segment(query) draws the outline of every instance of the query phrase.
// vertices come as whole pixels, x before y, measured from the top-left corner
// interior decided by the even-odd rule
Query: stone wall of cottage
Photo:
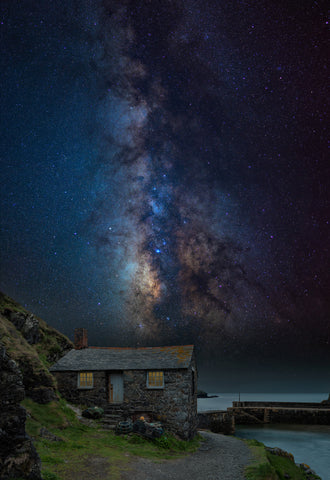
[[[147,371],[137,371],[133,370],[124,372],[124,405],[130,416],[137,417],[141,415],[149,417],[153,420],[160,420],[166,429],[176,434],[185,439],[191,438],[196,434],[197,426],[197,394],[196,375],[194,375],[195,379],[194,394],[192,385],[193,379],[191,369],[182,369],[178,370],[164,370],[164,389],[149,389],[146,385]]]
[[[122,405],[123,418],[129,417],[135,419],[145,415],[146,420],[161,421],[166,429],[185,439],[190,439],[196,434],[198,421],[197,414],[197,373],[194,358],[189,369],[164,370],[164,389],[151,389],[147,387],[147,371],[141,370],[128,370],[123,372],[124,388],[124,401]],[[63,397],[72,403],[90,406],[100,406],[111,412],[111,406],[108,402],[108,372],[93,371],[94,388],[88,389],[79,389],[77,385],[78,372],[54,372],[57,379],[58,388]]]
[[[78,372],[53,372],[56,378],[59,391],[63,397],[73,404],[79,404],[89,406],[100,406],[103,408],[107,406],[107,372],[101,371],[93,371],[93,388],[78,388]]]

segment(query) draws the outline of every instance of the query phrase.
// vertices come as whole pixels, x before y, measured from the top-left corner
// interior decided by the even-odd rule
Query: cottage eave
[[[191,344],[182,346],[160,347],[130,348],[112,348],[94,347],[78,350],[72,350],[49,369],[53,372],[83,371],[87,370],[92,371],[103,371],[116,370],[120,371],[133,370],[170,370],[187,369],[190,367],[194,348]]]

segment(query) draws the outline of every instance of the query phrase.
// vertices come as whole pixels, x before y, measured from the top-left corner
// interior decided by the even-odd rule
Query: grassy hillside
[[[39,355],[36,348],[33,346],[29,345],[22,335],[8,319],[2,315],[0,315],[0,340],[4,345],[9,356],[17,362],[23,375],[23,382],[28,393],[35,384],[39,386],[55,387],[55,383],[53,378],[46,367],[44,362]]]
[[[0,341],[5,347],[9,356],[17,362],[23,375],[23,381],[27,395],[43,402],[54,398],[56,385],[54,378],[48,371],[48,367],[74,346],[67,337],[48,325],[41,319],[37,318],[12,299],[0,292]],[[14,323],[10,320],[15,315],[19,315],[23,319],[33,318],[38,326],[38,342],[32,345],[24,337],[21,331],[15,327]]]
[[[42,475],[45,480],[88,480],[92,478],[109,479],[115,480],[121,478],[121,472],[130,470],[136,456],[151,458],[156,460],[177,457],[189,452],[195,451],[201,441],[198,437],[188,442],[178,440],[171,436],[162,437],[151,442],[134,434],[119,436],[110,431],[102,430],[97,422],[90,422],[89,426],[80,423],[75,414],[63,400],[43,405],[38,404],[27,398],[23,403],[29,414],[26,424],[27,433],[32,437],[37,450],[42,462]]]
[[[64,335],[56,330],[56,329],[50,326],[43,320],[35,316],[39,323],[40,341],[35,346],[39,356],[45,365],[48,367],[60,358],[61,352],[70,350],[73,346],[72,342]],[[1,292],[0,293],[0,312],[1,316],[9,317],[7,311],[22,313],[26,315],[31,315],[31,312],[27,311],[26,309],[9,297]]]

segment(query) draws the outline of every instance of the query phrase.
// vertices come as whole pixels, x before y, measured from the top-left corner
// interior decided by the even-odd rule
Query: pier
[[[233,402],[233,406],[224,411],[207,411],[198,413],[199,428],[207,428],[216,433],[233,434],[235,431],[235,425],[260,424],[294,424],[317,425],[330,425],[330,403],[306,403],[284,402]]]
[[[227,409],[228,414],[233,415],[235,419],[235,424],[260,424],[279,423],[302,424],[330,425],[330,405],[319,403],[306,403],[284,402],[233,402],[233,406]]]

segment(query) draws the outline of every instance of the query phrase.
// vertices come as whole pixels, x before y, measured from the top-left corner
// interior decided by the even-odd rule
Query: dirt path
[[[138,459],[129,472],[121,474],[122,480],[165,480],[169,479],[174,480],[244,480],[244,468],[252,459],[249,449],[243,442],[233,437],[226,436],[209,432],[200,432],[205,439],[198,451],[193,454],[180,459],[168,460],[157,462],[147,459]]]

